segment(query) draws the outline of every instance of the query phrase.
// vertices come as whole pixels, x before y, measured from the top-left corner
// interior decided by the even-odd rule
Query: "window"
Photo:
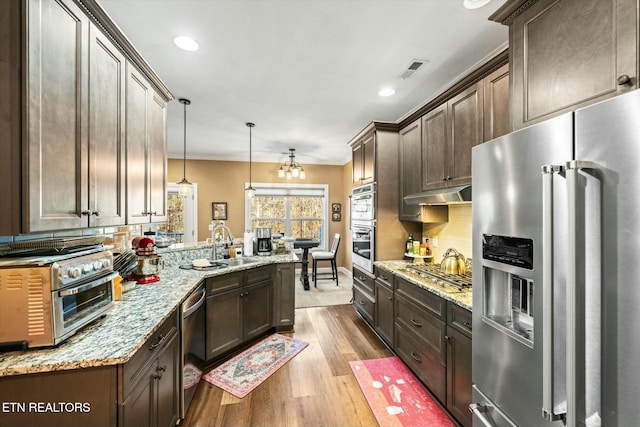
[[[253,187],[257,190],[254,199],[245,199],[245,229],[253,229],[260,227],[271,227],[273,235],[277,233],[296,238],[309,238],[320,241],[319,250],[326,250],[328,215],[327,203],[328,185],[300,184],[259,184],[253,183]]]

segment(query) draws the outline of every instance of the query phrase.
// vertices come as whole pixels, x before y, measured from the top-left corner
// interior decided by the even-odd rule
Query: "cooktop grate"
[[[439,264],[426,263],[420,264],[414,264],[416,263],[407,265],[407,269],[412,271],[418,274],[422,277],[441,280],[460,289],[465,288],[470,288],[472,285],[472,277],[471,268],[468,268],[465,274],[450,274],[441,272]]]

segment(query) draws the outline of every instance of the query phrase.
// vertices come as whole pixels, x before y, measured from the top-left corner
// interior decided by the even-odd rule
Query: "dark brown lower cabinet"
[[[267,332],[273,325],[273,265],[214,277],[207,279],[206,326],[206,354],[207,360],[213,360],[239,347],[246,342]]]
[[[441,402],[446,402],[447,380],[446,371],[447,365],[445,339],[446,325],[443,321],[431,315],[412,301],[400,295],[395,295],[396,310],[395,329],[395,350],[398,355]]]
[[[469,410],[469,406],[472,402],[472,391],[471,387],[472,381],[471,371],[472,363],[472,340],[450,327],[447,327],[447,395],[446,404],[448,409],[464,427],[471,427],[472,423],[472,418]]]
[[[138,381],[128,395],[122,405],[123,426],[128,427],[148,427],[159,426],[166,427],[175,426],[178,419],[178,410],[179,370],[178,365],[180,354],[179,334],[175,333],[168,341],[157,357],[152,360],[143,372]]]
[[[295,308],[295,263],[276,264],[276,276],[274,294],[274,319],[273,324],[277,331],[293,331]]]
[[[387,273],[385,277],[378,275],[375,280],[375,306],[374,327],[379,336],[389,345],[393,346],[394,314],[394,295],[392,282],[393,276]]]

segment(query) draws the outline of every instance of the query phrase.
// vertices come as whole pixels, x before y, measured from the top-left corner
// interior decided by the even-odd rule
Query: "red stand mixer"
[[[137,256],[137,265],[129,278],[131,280],[135,280],[139,284],[147,284],[154,283],[160,280],[158,274],[161,268],[161,257],[156,252],[156,246],[153,240],[149,238],[143,238],[139,240],[135,249]]]

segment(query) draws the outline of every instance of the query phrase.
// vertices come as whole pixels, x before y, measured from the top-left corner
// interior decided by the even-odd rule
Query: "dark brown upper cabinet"
[[[352,145],[352,165],[353,169],[352,180],[354,186],[365,184],[375,181],[375,132],[372,130]]]
[[[422,126],[423,131],[422,146],[422,190],[428,190],[471,183],[471,147],[484,142],[483,125],[483,81],[480,80],[452,98],[446,103],[432,110],[423,117]]]
[[[513,131],[559,114],[633,90],[638,87],[638,2],[634,0],[602,0],[594,1],[572,0],[516,0],[507,2],[489,18],[509,26],[509,33],[511,85],[511,122]]]

